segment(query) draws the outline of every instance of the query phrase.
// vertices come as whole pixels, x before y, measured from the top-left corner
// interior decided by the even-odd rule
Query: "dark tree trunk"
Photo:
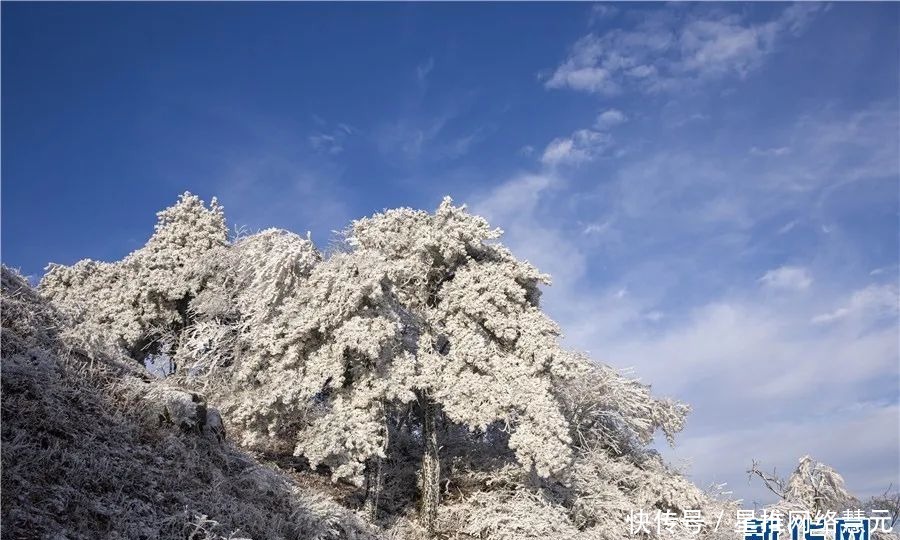
[[[378,516],[378,510],[379,500],[382,488],[382,480],[383,476],[382,465],[382,458],[376,457],[370,459],[366,473],[366,496],[363,508],[364,513],[370,521],[374,522]]]
[[[437,437],[437,407],[427,394],[422,394],[423,428],[423,453],[421,473],[421,519],[423,527],[427,530],[429,534],[433,534],[436,523],[438,506],[440,498],[439,487],[440,465],[438,452],[439,448]]]
[[[377,456],[369,459],[366,468],[366,494],[363,509],[365,515],[373,522],[378,519],[379,501],[382,490],[384,473],[383,468],[383,457]],[[390,429],[387,415],[383,413],[382,422],[384,429],[383,452],[385,456],[387,454],[390,438]]]

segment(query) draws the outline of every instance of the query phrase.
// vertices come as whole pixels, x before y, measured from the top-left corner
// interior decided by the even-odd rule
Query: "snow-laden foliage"
[[[294,435],[297,453],[330,467],[335,476],[360,481],[367,459],[383,455],[386,442],[385,407],[412,403],[420,395],[439,403],[450,421],[482,430],[497,420],[507,423],[514,432],[509,442],[524,466],[534,467],[543,477],[566,468],[570,461],[568,426],[553,393],[553,378],[575,376],[577,362],[558,343],[559,328],[537,308],[537,284],[547,279],[528,264],[515,259],[503,246],[490,242],[499,235],[485,221],[446,200],[434,214],[403,209],[390,211],[353,223],[346,240],[351,249],[321,261],[297,238],[292,239],[295,250],[279,249],[276,257],[258,257],[251,261],[237,253],[237,268],[255,267],[256,303],[240,302],[245,328],[253,327],[253,338],[233,368],[237,389],[249,397],[230,412],[249,446],[282,436],[285,418],[308,412],[311,422]],[[252,236],[235,245],[263,242]],[[272,249],[268,240],[254,252]]]
[[[189,300],[203,288],[208,277],[203,270],[204,254],[227,243],[227,230],[222,209],[214,199],[208,209],[197,196],[185,193],[174,206],[159,212],[155,232],[144,247],[130,254],[120,262],[108,263],[85,259],[69,267],[51,263],[40,285],[41,292],[88,334],[103,333],[112,337],[116,346],[133,357],[142,358],[148,353],[157,350],[168,333],[186,326],[185,313]]]

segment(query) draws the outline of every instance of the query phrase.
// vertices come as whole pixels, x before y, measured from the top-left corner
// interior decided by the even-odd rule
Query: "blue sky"
[[[120,258],[146,241],[158,212],[186,190],[222,201],[232,227],[307,229],[321,246],[350,220],[393,206],[433,209],[447,193],[506,230],[505,243],[555,277],[544,297],[545,308],[562,324],[569,344],[617,367],[630,368],[659,393],[690,402],[695,409],[676,449],[662,451],[703,485],[723,481],[746,502],[770,500],[743,472],[753,459],[787,473],[806,452],[836,467],[858,494],[872,495],[900,477],[898,330],[898,235],[900,4],[99,4],[2,4],[2,259],[34,277],[50,262]]]

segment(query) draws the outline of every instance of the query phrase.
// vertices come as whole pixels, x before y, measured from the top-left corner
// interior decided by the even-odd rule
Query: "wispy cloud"
[[[813,14],[822,7],[817,4],[796,4],[784,9],[775,19],[760,23],[749,22],[738,14],[699,9],[683,13],[666,10],[642,14],[642,21],[630,29],[617,28],[602,34],[588,34],[575,43],[568,58],[546,79],[547,88],[563,88],[609,95],[615,95],[627,89],[651,93],[682,88],[699,79],[721,78],[729,75],[742,78],[760,65],[786,35],[799,33]]]
[[[462,93],[444,101],[439,105],[429,105],[423,94],[413,98],[405,105],[404,110],[391,119],[383,122],[372,131],[370,139],[383,157],[394,164],[413,165],[429,162],[437,162],[462,158],[497,129],[495,124],[487,121],[473,125],[463,120],[472,105],[472,93]],[[431,71],[432,60],[417,69],[418,77],[424,77]]]
[[[761,148],[754,146],[749,150],[750,154],[758,156],[776,156],[774,157],[783,156],[789,154],[791,151],[790,147],[782,146],[783,147],[765,148]]]
[[[479,126],[460,135],[449,135],[447,127],[456,117],[455,111],[435,116],[427,116],[409,115],[384,125],[375,134],[375,143],[381,154],[390,159],[408,163],[426,160],[438,161],[463,157],[488,136],[493,127],[488,125]]]
[[[321,131],[309,136],[308,141],[312,149],[321,154],[325,154],[335,156],[343,152],[345,143],[349,137],[359,132],[358,130],[347,124],[338,123],[327,132]],[[327,123],[318,116],[314,118],[321,127],[326,127]]]
[[[435,62],[433,57],[429,57],[426,61],[420,64],[416,68],[416,78],[420,86],[425,86],[427,79],[428,75],[431,73],[435,66]]]
[[[563,186],[563,182],[556,176],[549,174],[526,174],[514,177],[487,192],[473,194],[473,211],[488,218],[495,226],[502,225],[504,231],[503,242],[519,256],[535,264],[541,271],[551,273],[556,289],[567,290],[584,275],[586,264],[584,254],[567,232],[560,229],[557,220],[552,219],[554,196]]]
[[[608,3],[596,3],[591,8],[589,19],[589,24],[592,25],[602,20],[608,19],[616,16],[620,11],[614,4]]]
[[[621,111],[617,109],[608,109],[599,114],[595,125],[597,128],[602,130],[611,128],[626,122],[628,119],[626,115]]]
[[[796,290],[804,290],[809,288],[813,281],[808,269],[802,267],[792,266],[784,266],[768,271],[758,280],[762,285],[771,289]]]
[[[396,155],[405,160],[415,160],[419,158],[429,143],[435,140],[445,127],[454,114],[447,113],[426,118],[420,118],[412,116],[401,118],[382,127],[376,135],[376,143],[383,154],[388,155]]]
[[[575,165],[590,161],[604,154],[612,145],[613,140],[609,134],[588,129],[582,129],[574,132],[571,136],[556,138],[547,145],[541,157],[541,163],[551,166],[560,165]]]
[[[343,147],[335,136],[321,133],[309,137],[310,144],[314,150],[328,154],[337,155],[343,151]]]
[[[452,138],[437,145],[435,149],[435,156],[441,158],[454,159],[462,157],[469,153],[475,145],[484,140],[492,127],[486,126],[482,126],[464,135]]]
[[[608,232],[612,229],[613,224],[613,220],[609,219],[600,223],[591,223],[586,226],[583,230],[583,234],[590,235],[600,235],[604,234]]]
[[[841,306],[832,311],[814,316],[810,321],[814,324],[829,324],[844,320],[852,319],[858,323],[870,323],[889,318],[895,317],[900,309],[900,295],[896,286],[889,284],[874,284],[854,292],[846,302]]]

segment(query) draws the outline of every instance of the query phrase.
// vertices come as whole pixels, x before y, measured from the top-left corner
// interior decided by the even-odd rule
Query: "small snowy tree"
[[[778,476],[775,471],[766,474],[755,460],[747,472],[751,479],[755,476],[762,481],[764,486],[780,499],[768,507],[769,510],[787,516],[792,512],[804,512],[815,517],[831,512],[839,516],[849,510],[864,510],[864,516],[883,518],[886,522],[871,531],[871,537],[876,540],[892,540],[898,537],[897,533],[886,533],[884,529],[891,529],[900,516],[900,494],[892,484],[886,485],[884,493],[864,501],[859,499],[848,490],[842,477],[835,469],[806,455],[800,458],[797,466],[787,479]]]
[[[188,324],[187,311],[191,299],[203,289],[209,276],[203,272],[204,254],[227,244],[227,231],[223,211],[214,198],[209,208],[196,196],[185,192],[174,206],[159,212],[155,232],[144,247],[130,254],[119,262],[111,263],[83,260],[70,267],[51,263],[39,286],[41,293],[72,316],[77,326],[82,326],[86,333],[112,333],[117,346],[139,361],[160,344],[171,331],[179,331]]]

